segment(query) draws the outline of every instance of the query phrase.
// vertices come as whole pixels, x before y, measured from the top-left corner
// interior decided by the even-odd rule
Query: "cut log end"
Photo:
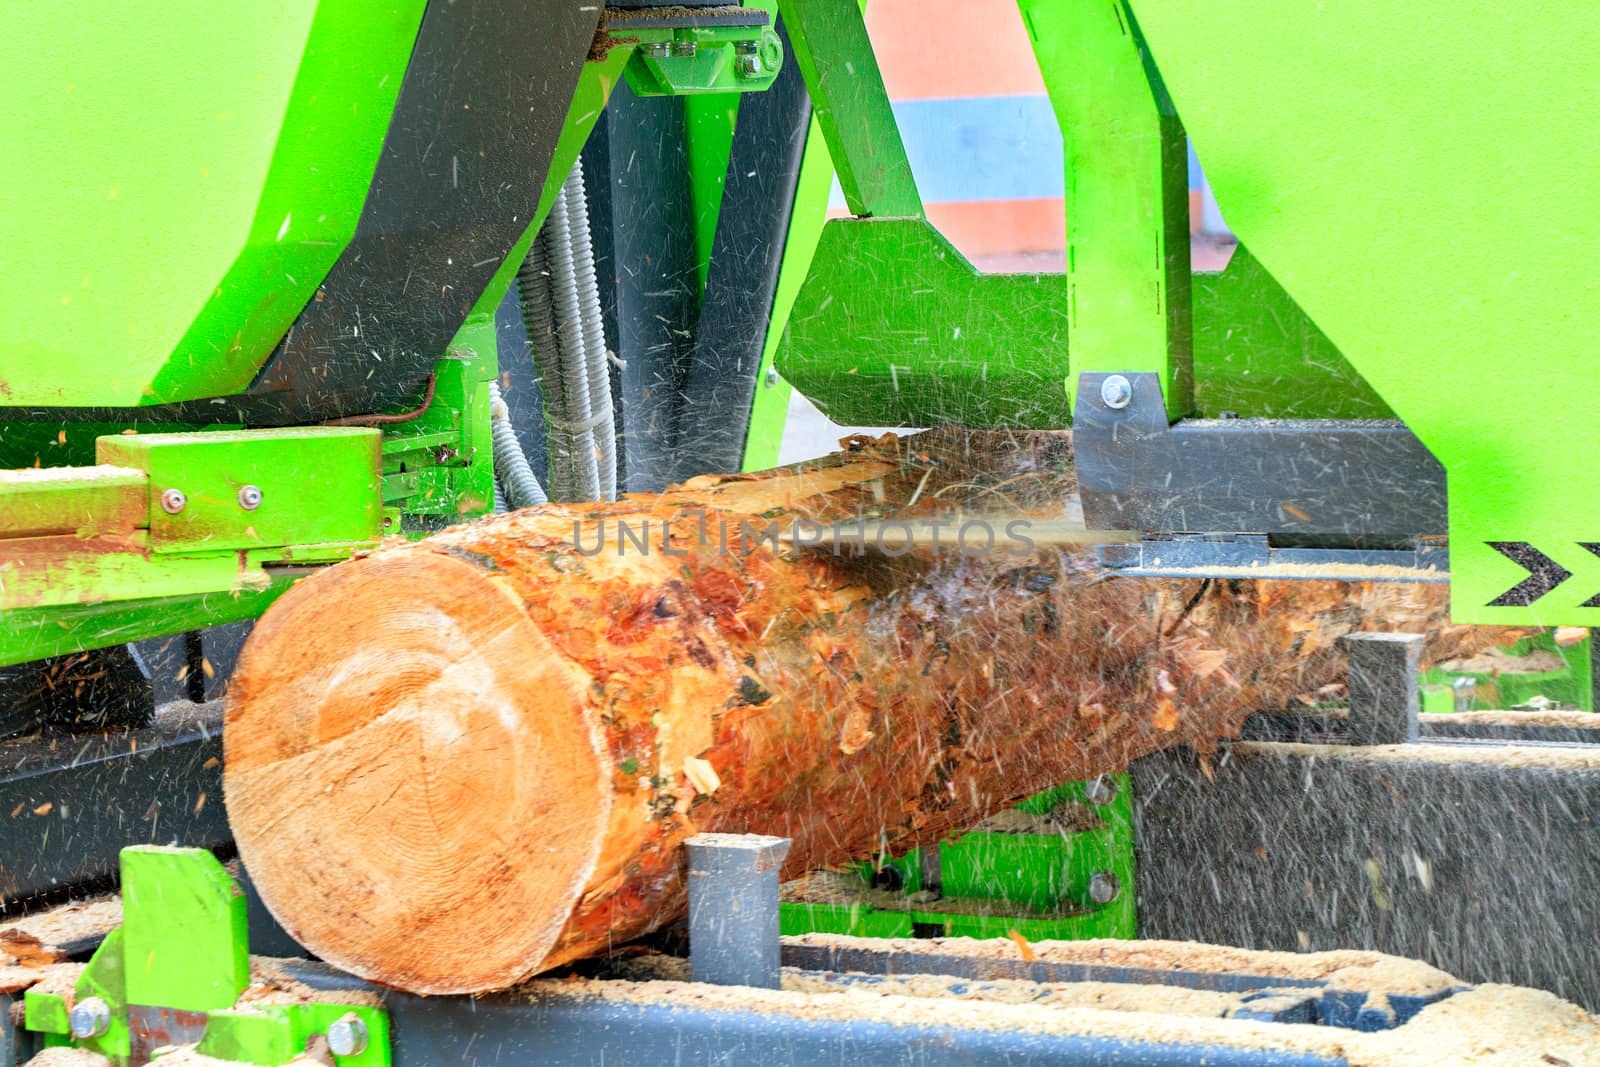
[[[292,935],[336,966],[377,981],[422,993],[465,993],[505,987],[535,971],[558,936],[596,862],[612,802],[601,737],[588,717],[582,673],[555,655],[514,592],[479,567],[432,552],[366,558],[321,573],[292,590],[255,631],[230,700],[227,727],[228,804],[241,856],[269,908]]]

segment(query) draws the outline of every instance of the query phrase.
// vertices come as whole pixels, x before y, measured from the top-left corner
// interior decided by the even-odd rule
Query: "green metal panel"
[[[824,227],[807,279],[796,298],[778,357],[778,370],[835,421],[844,424],[928,425],[930,413],[969,425],[1043,428],[1067,426],[1067,317],[1064,279],[1057,275],[987,275],[978,273],[925,219],[832,220]]]
[[[244,1009],[212,1012],[205,1033],[195,1050],[202,1055],[228,1061],[275,1067],[303,1057],[308,1039],[317,1034],[326,1034],[331,1024],[352,1014],[361,1020],[369,1037],[363,1052],[348,1056],[332,1056],[338,1067],[387,1067],[391,1061],[388,1018],[383,1009],[336,1003],[306,1003],[287,1005],[252,1005]]]
[[[353,0],[279,0],[269,5],[186,2],[159,5],[107,5],[90,18],[52,4],[8,5],[3,28],[12,40],[29,42],[0,67],[0,88],[8,102],[0,140],[9,145],[7,195],[20,208],[0,213],[0,257],[9,289],[0,320],[0,403],[71,406],[146,404],[229,393],[244,388],[331,267],[354,231],[425,4],[418,0],[372,5]]]
[[[775,362],[798,294],[807,277],[826,220],[828,200],[834,173],[819,121],[813,116],[810,122],[767,332],[742,465],[744,471],[765,470],[777,465],[792,392],[789,382],[777,373]]]
[[[328,427],[179,434],[159,434],[104,437],[97,444],[101,462],[144,471],[149,477],[150,548],[160,553],[376,540],[380,525],[378,488],[380,434],[376,429]],[[163,506],[164,495],[173,490],[181,491],[187,500],[175,514]],[[249,485],[259,490],[259,505],[249,510],[240,497]]]
[[[255,618],[292,585],[298,575],[275,573],[264,574],[261,588],[226,586],[218,591],[184,592],[176,595],[149,597],[146,584],[140,583],[137,590],[146,594],[139,598],[131,584],[123,599],[83,603],[69,602],[59,606],[4,610],[0,635],[0,666],[36,660],[119,643]],[[100,597],[124,592],[100,587],[93,591]],[[184,574],[185,581],[192,587],[192,576]]]
[[[130,1036],[125,1009],[129,1002],[126,993],[126,971],[127,949],[124,928],[118,927],[110,932],[95,951],[90,961],[74,986],[75,1002],[98,996],[111,1010],[110,1026],[100,1037],[79,1042],[80,1046],[114,1058],[125,1058],[130,1052]],[[41,1012],[49,1017],[54,1012]]]
[[[186,1011],[205,1012],[231,1007],[250,981],[245,898],[219,861],[207,851],[139,845],[121,851],[121,871],[125,950],[125,1004],[150,1005]]]
[[[139,470],[107,466],[83,468],[33,468],[0,471],[0,545],[6,539],[65,534],[86,538],[104,534],[126,533],[148,525],[148,494],[146,474]]]
[[[1067,389],[1074,397],[1078,373],[1132,371],[1160,373],[1169,414],[1178,419],[1193,408],[1187,209],[1187,161],[1185,137],[1158,78],[1146,63],[1138,31],[1121,0],[1018,0],[1063,135],[1066,185],[1070,340],[1075,368]]]
[[[1222,272],[1192,274],[1192,285],[1196,414],[1211,418],[1229,410],[1243,417],[1322,418],[1394,418],[1391,410],[1249,250],[1240,245]]]
[[[942,897],[962,900],[963,908],[942,908],[939,900],[917,903],[912,896],[923,888],[919,851],[883,863],[899,871],[904,897],[896,907],[859,903],[827,905],[786,902],[780,909],[782,933],[824,932],[877,937],[911,937],[915,926],[942,927],[946,935],[991,938],[1019,934],[1028,940],[1133,937],[1136,931],[1131,785],[1125,773],[1106,778],[1117,787],[1111,803],[1092,808],[1100,817],[1100,827],[1069,834],[975,832],[939,845]],[[1017,810],[1042,816],[1061,806],[1088,804],[1083,783],[1070,783],[1027,799]],[[1096,905],[1087,898],[1090,876],[1102,872],[1114,875],[1123,889],[1109,904]],[[864,889],[873,867],[868,863],[859,868]]]
[[[785,49],[774,27],[724,26],[712,25],[663,29],[630,26],[630,19],[649,20],[652,13],[620,10],[608,13],[608,28],[634,46],[624,69],[631,90],[638,96],[715,95],[761,91],[771,86],[782,67]],[[776,12],[776,0],[743,0],[741,7]]]
[[[1594,311],[1593,259],[1600,237],[1600,140],[1594,136],[1593,65],[1600,48],[1600,14],[1592,5],[1467,3],[1450,5],[1250,0],[1221,5],[1194,0],[1133,4],[1155,63],[1192,138],[1230,226],[1445,467],[1449,476],[1452,614],[1462,622],[1598,625],[1600,608],[1586,604],[1600,589],[1600,558],[1581,545],[1600,541],[1600,485],[1589,461],[1600,444],[1600,383],[1592,368],[1600,330]],[[1528,575],[1489,542],[1526,542],[1573,575],[1526,606],[1490,605]]]
[[[845,198],[853,216],[922,217],[922,205],[869,39],[859,0],[779,0],[779,7],[791,38],[791,45],[828,144]]]

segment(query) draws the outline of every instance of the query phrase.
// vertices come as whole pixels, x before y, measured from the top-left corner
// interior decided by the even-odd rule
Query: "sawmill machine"
[[[543,1055],[584,1063],[606,1055],[854,1059],[880,1053],[930,1063],[1001,1054],[1019,1062],[1346,1062],[1334,1057],[1114,1030],[1016,1035],[979,1022],[810,1019],[774,999],[683,1006],[675,983],[653,1003],[401,997],[230,1011],[251,980],[248,951],[298,952],[205,850],[228,856],[215,702],[248,625],[301,577],[398,537],[549,499],[596,499],[774,463],[792,388],[842,425],[1072,429],[1079,496],[1104,575],[1448,582],[1454,621],[1536,628],[1600,625],[1600,487],[1588,463],[1600,435],[1592,248],[1600,246],[1593,63],[1600,19],[1581,5],[1018,0],[1065,146],[1065,272],[982,274],[928,221],[856,0],[289,1],[267,5],[100,6],[91,18],[40,4],[8,8],[6,201],[0,217],[0,729],[0,897],[28,909],[122,878],[125,925],[70,949],[94,958],[70,995],[33,989],[0,1019],[0,1067],[38,1045],[77,1044],[138,1065],[170,1043],[273,1067],[318,1041],[338,1067]],[[1600,927],[1586,891],[1599,864],[1600,764],[1588,724],[1418,723],[1414,642],[1356,647],[1350,712],[1260,719],[1213,764],[1168,754],[1034,801],[1100,808],[1096,829],[1019,857],[990,835],[871,865],[878,891],[924,894],[912,907],[783,908],[783,932],[1002,936],[1019,922],[942,912],[927,890],[1026,867],[1028,888],[994,891],[1000,909],[1039,892],[1075,902],[1029,937],[1150,935],[1300,951],[1350,945],[1428,959],[1467,981],[1528,983],[1600,1009]],[[930,971],[946,980],[1152,982],[1240,994],[1240,1021],[1402,1030],[1431,997],[1235,968],[1101,967],[811,948],[787,938],[782,962],[814,973]],[[1185,159],[1192,144],[1239,243],[1223,271],[1191,268]],[[759,986],[776,978],[713,959],[708,948],[694,978]],[[295,980],[348,995],[354,981],[302,961]],[[775,961],[776,929],[734,949]],[[727,901],[766,887],[710,878]],[[835,177],[848,211],[828,217]]]

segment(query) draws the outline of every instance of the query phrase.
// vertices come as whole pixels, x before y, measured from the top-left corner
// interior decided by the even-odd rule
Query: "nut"
[[[72,1037],[79,1040],[92,1039],[103,1035],[108,1031],[111,1021],[111,1011],[106,1002],[98,997],[89,997],[75,1004],[69,1014],[69,1029]]]
[[[1088,884],[1088,893],[1090,900],[1099,905],[1109,904],[1114,901],[1120,896],[1122,889],[1120,881],[1114,873],[1101,871],[1092,875]]]
[[[761,74],[763,70],[762,62],[758,55],[746,54],[737,57],[737,72],[744,76],[755,76]]]
[[[1116,781],[1100,776],[1086,782],[1084,786],[1085,796],[1089,803],[1096,806],[1104,806],[1113,802],[1117,798],[1118,789]]]
[[[170,514],[176,515],[185,509],[187,502],[186,494],[181,490],[174,488],[168,488],[161,494],[160,501],[163,510]]]
[[[246,510],[254,510],[259,507],[262,501],[262,493],[258,486],[247,484],[239,489],[237,496],[239,505]]]
[[[369,1035],[366,1025],[356,1013],[348,1013],[330,1024],[327,1031],[329,1049],[337,1056],[343,1057],[360,1055],[368,1047]]]

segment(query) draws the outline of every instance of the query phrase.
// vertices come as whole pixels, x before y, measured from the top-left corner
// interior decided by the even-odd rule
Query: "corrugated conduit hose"
[[[576,161],[517,275],[525,324],[541,386],[547,432],[549,489],[554,498],[571,500],[611,500],[616,496],[616,431],[581,163]],[[519,508],[512,491],[505,485],[508,503]],[[500,470],[500,439],[496,437],[496,469]],[[516,440],[507,422],[508,445]],[[515,460],[507,458],[507,469],[515,468]]]

